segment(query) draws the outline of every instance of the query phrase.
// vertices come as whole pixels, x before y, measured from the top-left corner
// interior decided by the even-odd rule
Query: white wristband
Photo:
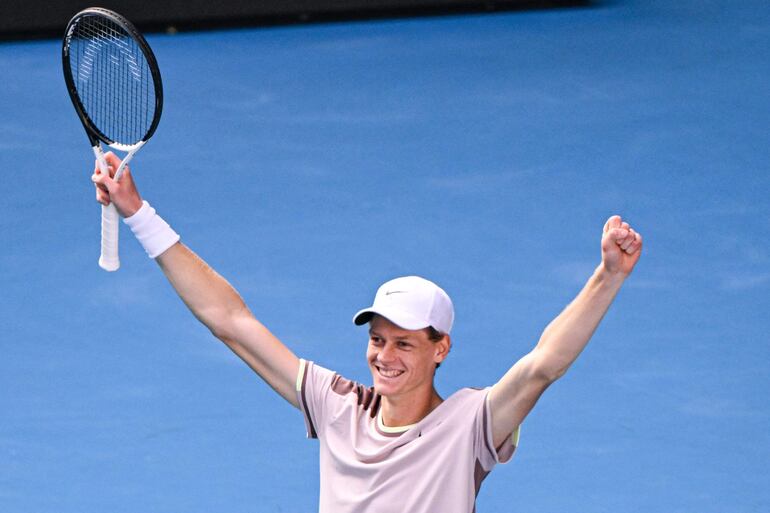
[[[156,258],[180,240],[180,236],[159,216],[156,213],[155,209],[151,207],[147,201],[143,201],[142,207],[135,213],[131,216],[124,219],[124,221],[130,228],[147,253],[150,258]]]

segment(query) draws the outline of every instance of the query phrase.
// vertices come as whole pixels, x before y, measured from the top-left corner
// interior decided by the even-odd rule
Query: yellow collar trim
[[[377,414],[377,420],[378,428],[382,431],[386,433],[401,433],[405,432],[418,424],[417,423],[404,426],[399,426],[391,427],[385,426],[382,420],[382,410],[380,409]]]

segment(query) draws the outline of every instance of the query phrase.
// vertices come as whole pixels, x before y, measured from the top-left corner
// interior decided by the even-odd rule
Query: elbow
[[[222,310],[214,310],[207,312],[203,312],[198,316],[199,320],[203,323],[216,338],[228,345],[232,345],[237,338],[238,312]]]
[[[212,334],[212,335],[226,344],[230,345],[234,339],[232,332],[228,327],[226,323],[214,323],[210,324],[204,323]]]
[[[537,379],[545,383],[546,387],[560,379],[566,372],[568,370],[565,368],[553,368],[544,366],[543,368],[538,368],[535,372]]]
[[[533,366],[533,372],[538,379],[550,385],[565,375],[570,365],[560,361],[559,359],[540,354],[541,358],[537,358],[537,364]]]
[[[558,380],[565,375],[568,369],[567,365],[551,370],[548,374],[548,378],[551,384],[552,383]]]

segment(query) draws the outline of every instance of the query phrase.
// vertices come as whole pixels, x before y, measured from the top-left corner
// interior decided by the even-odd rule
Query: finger
[[[106,206],[109,205],[110,201],[109,195],[105,192],[99,189],[97,189],[96,194],[96,201]]]
[[[95,168],[94,173],[97,174],[102,174],[101,167],[99,160],[97,159],[95,162]],[[111,168],[112,167],[110,162],[105,159],[104,165],[105,164],[108,171],[109,172]]]
[[[123,170],[120,179],[120,183],[125,185],[126,186],[132,187],[133,181],[131,173],[127,165]]]
[[[97,185],[102,185],[103,180],[105,176],[104,174],[103,174],[97,169],[91,177],[92,182]]]
[[[607,221],[604,226],[603,230],[605,233],[615,228],[620,227],[621,223],[621,217],[618,215],[612,215]]]
[[[634,241],[626,251],[629,255],[631,255],[641,250],[642,244],[642,238],[641,234],[636,233],[635,239]]]
[[[107,152],[105,155],[105,161],[107,162],[108,166],[110,166],[115,170],[120,166],[121,160],[112,152]],[[114,175],[114,170],[113,173]]]
[[[629,234],[628,230],[620,228],[611,228],[607,233],[608,237],[615,243],[620,244]]]
[[[622,250],[627,251],[635,241],[636,239],[636,235],[634,231],[629,229],[629,233],[627,237],[622,241],[621,240],[620,246]]]
[[[108,164],[110,168],[110,176],[117,179],[114,181],[122,181],[124,176],[129,170],[129,166],[125,165],[122,170],[120,176],[116,178],[116,174],[122,163],[119,157],[114,154],[110,152],[106,155],[110,155],[109,156]]]
[[[623,221],[620,226],[622,228],[629,230],[630,228],[629,224],[627,222]]]
[[[99,179],[98,183],[104,186],[105,190],[109,191],[110,193],[114,193],[117,187],[118,187],[118,183],[114,180],[113,176],[115,172],[114,168],[111,166],[109,166],[109,174],[104,174],[106,175],[99,174]]]
[[[114,188],[115,184],[114,180],[106,174],[99,173],[92,175],[92,180],[97,187],[105,191],[111,192]]]

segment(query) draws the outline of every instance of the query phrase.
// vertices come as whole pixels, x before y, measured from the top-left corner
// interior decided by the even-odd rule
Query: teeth
[[[389,378],[393,378],[403,374],[404,371],[398,370],[388,370],[380,368],[378,368],[379,373],[384,376]]]

